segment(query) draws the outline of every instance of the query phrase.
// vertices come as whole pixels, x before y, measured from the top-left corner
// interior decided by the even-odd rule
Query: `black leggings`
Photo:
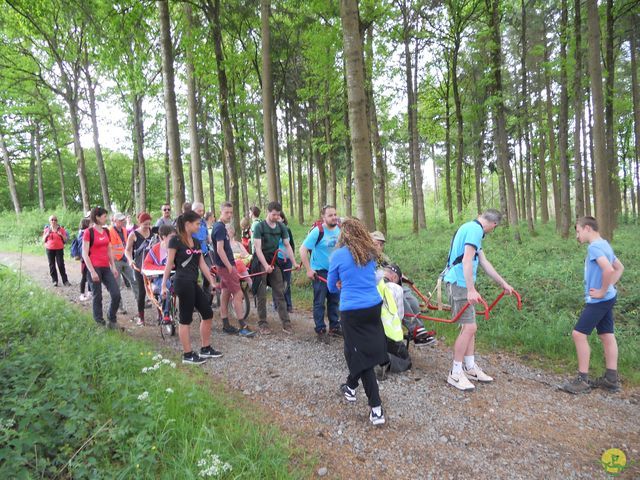
[[[137,291],[136,296],[138,313],[141,314],[141,318],[143,316],[145,307],[146,292],[145,289],[144,280],[142,274],[136,270],[133,271],[135,276]]]
[[[182,279],[174,279],[174,290],[179,302],[179,323],[183,325],[188,325],[192,323],[193,313],[196,308],[204,320],[210,320],[213,316],[213,312],[211,308],[209,298],[195,281],[191,281]]]
[[[346,383],[350,388],[355,389],[358,387],[358,381],[361,380],[368,399],[368,403],[370,407],[376,407],[381,406],[381,402],[378,385],[375,373],[373,368],[370,368],[361,372],[357,376],[348,375]]]
[[[64,259],[64,249],[60,249],[54,250],[46,249],[47,259],[48,257],[49,271],[50,275],[53,282],[58,282],[58,275],[56,269],[56,262],[63,283],[67,283],[68,280],[65,268]]]

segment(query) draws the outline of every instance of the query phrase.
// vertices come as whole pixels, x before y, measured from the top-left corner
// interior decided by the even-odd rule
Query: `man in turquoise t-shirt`
[[[613,251],[609,243],[600,236],[597,220],[592,216],[579,218],[576,224],[576,237],[579,243],[589,243],[584,272],[585,306],[572,333],[578,359],[578,375],[572,380],[559,387],[572,394],[587,393],[595,386],[614,392],[620,391],[620,385],[617,372],[618,349],[614,333],[614,323],[613,310],[617,295],[615,285],[624,271],[624,267]],[[588,338],[595,327],[603,345],[606,367],[605,375],[592,383],[588,378],[590,355]]]
[[[454,318],[468,301],[470,305],[456,322],[462,327],[454,345],[454,355],[453,366],[446,382],[460,390],[474,390],[474,386],[469,380],[484,382],[490,382],[494,379],[483,372],[475,362],[474,350],[477,327],[476,323],[475,304],[479,303],[481,296],[475,287],[476,274],[478,265],[499,285],[510,295],[514,289],[501,277],[486,257],[482,248],[482,242],[484,235],[493,231],[501,221],[502,215],[498,210],[488,209],[475,220],[463,224],[458,230],[452,241],[444,277]]]
[[[330,204],[322,208],[322,224],[311,229],[300,248],[301,261],[306,270],[308,278],[312,280],[314,293],[313,314],[316,333],[320,342],[327,343],[328,339],[325,321],[325,302],[329,324],[329,336],[343,336],[339,321],[339,293],[329,293],[326,281],[329,269],[330,257],[336,247],[340,233],[336,208]],[[309,251],[312,255],[309,261]],[[319,279],[324,277],[325,281]]]

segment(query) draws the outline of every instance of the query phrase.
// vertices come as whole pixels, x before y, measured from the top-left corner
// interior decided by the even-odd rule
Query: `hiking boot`
[[[484,373],[476,364],[474,367],[470,369],[463,367],[465,375],[469,380],[477,381],[483,383],[488,383],[493,381],[493,378]]]
[[[598,378],[592,382],[592,388],[601,388],[608,391],[612,393],[616,393],[620,391],[621,387],[620,383],[618,379],[614,382],[606,378],[606,376],[601,376],[603,377]]]
[[[256,335],[256,332],[252,330],[245,326],[238,331],[238,334],[239,336],[248,338],[253,337]]]
[[[326,331],[327,330],[323,330],[319,332],[316,332],[316,338],[319,343],[323,343],[324,344],[329,345],[330,341],[329,337]]]
[[[65,281],[63,281],[63,285],[69,287],[67,286],[71,286],[71,283],[67,280]]]
[[[207,358],[219,358],[223,356],[222,352],[217,351],[210,346],[206,346],[208,347],[202,347],[200,351],[199,356],[206,359]]]
[[[236,327],[229,325],[225,326],[223,326],[222,331],[227,334],[233,335],[237,335],[239,332],[239,331]]]
[[[351,388],[346,384],[342,384],[340,387],[340,391],[341,393],[348,402],[352,403],[356,401],[356,390]]]
[[[291,335],[294,333],[293,330],[291,322],[288,322],[283,324],[282,331],[289,335]]]
[[[592,387],[588,380],[585,380],[582,376],[578,375],[573,379],[568,381],[559,387],[560,389],[572,394],[577,394],[588,393],[591,391]]]
[[[369,418],[371,423],[376,426],[385,424],[386,419],[385,421],[384,413],[381,406],[377,407],[374,407],[371,409]]]
[[[465,391],[470,391],[475,389],[475,387],[469,380],[466,376],[464,372],[454,373],[451,370],[448,376],[447,383],[460,390]]]
[[[205,359],[200,357],[197,353],[193,352],[183,353],[182,363],[189,364],[202,364],[206,362],[206,360]]]
[[[341,328],[339,327],[335,328],[330,328],[328,334],[329,336],[336,337],[343,337],[343,333]]]
[[[262,335],[271,335],[272,333],[272,332],[269,326],[265,323],[266,324],[259,325],[259,333]]]

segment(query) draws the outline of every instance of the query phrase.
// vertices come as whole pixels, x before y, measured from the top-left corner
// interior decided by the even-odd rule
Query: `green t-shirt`
[[[252,222],[252,223],[250,227],[251,236],[250,237],[250,250],[252,254],[255,254],[255,249],[253,241],[255,231],[256,227],[263,221],[261,219],[257,219]]]
[[[278,249],[281,238],[283,241],[289,239],[287,228],[280,222],[276,224],[275,228],[271,228],[266,221],[261,221],[255,228],[253,232],[253,239],[261,239],[261,248],[264,256],[267,262],[271,261],[275,253]]]

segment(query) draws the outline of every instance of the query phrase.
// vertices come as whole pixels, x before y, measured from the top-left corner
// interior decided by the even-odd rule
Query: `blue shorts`
[[[614,334],[614,323],[613,308],[616,302],[616,297],[606,301],[595,303],[590,303],[586,304],[582,312],[574,329],[575,330],[589,336],[595,327],[598,334]]]

